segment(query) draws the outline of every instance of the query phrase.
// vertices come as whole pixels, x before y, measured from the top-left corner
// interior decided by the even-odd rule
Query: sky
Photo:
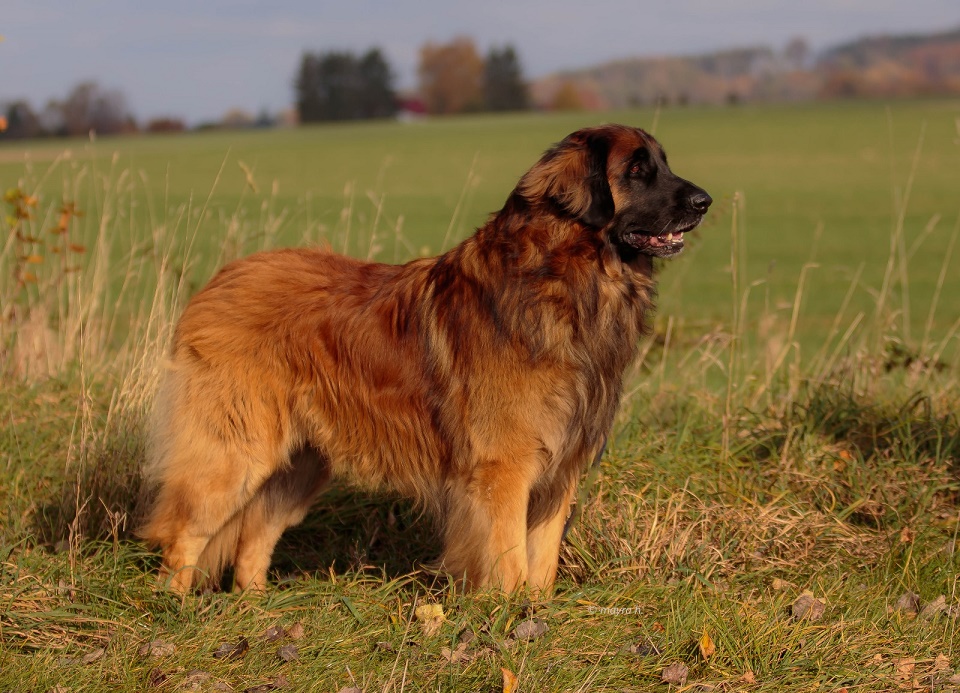
[[[730,47],[765,45],[780,50],[791,37],[803,36],[815,51],[864,35],[937,31],[960,28],[960,0],[510,0],[336,0],[170,0],[150,3],[139,0],[3,0],[0,25],[0,102],[24,97],[39,109],[51,98],[62,98],[79,82],[93,79],[106,89],[121,89],[133,114],[140,120],[161,116],[179,117],[191,124],[218,119],[231,108],[276,112],[293,104],[293,78],[303,51],[349,50],[359,53],[375,46],[381,48],[396,73],[398,88],[415,87],[419,46],[428,41],[443,42],[461,34],[473,37],[481,53],[509,42],[517,49],[527,78],[628,57],[695,54]]]

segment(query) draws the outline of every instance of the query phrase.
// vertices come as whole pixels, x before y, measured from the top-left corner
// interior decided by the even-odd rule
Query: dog
[[[416,500],[438,520],[443,542],[439,568],[467,589],[553,591],[563,533],[581,473],[601,452],[621,397],[625,372],[635,355],[655,299],[654,259],[674,256],[684,248],[684,235],[699,224],[713,200],[704,190],[672,173],[661,145],[646,131],[621,124],[577,130],[547,151],[521,179],[500,210],[471,237],[441,256],[395,265],[364,262],[321,249],[285,249],[258,253],[226,265],[188,304],[178,322],[155,403],[143,476],[156,492],[140,535],[162,550],[161,579],[181,594],[218,579],[232,563],[236,590],[265,590],[273,548],[285,529],[300,522],[331,477],[343,478],[367,488],[392,490]]]

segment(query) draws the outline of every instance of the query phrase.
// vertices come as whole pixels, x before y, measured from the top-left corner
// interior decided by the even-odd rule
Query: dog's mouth
[[[624,232],[620,238],[623,243],[638,252],[657,257],[669,257],[680,253],[684,247],[684,234],[692,230],[699,225],[701,218],[679,223],[670,230],[657,234],[641,229]]]

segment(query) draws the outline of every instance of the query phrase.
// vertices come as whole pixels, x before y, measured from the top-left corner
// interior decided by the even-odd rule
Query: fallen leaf
[[[538,638],[549,631],[549,626],[543,619],[537,618],[530,618],[518,624],[514,629],[512,633],[514,638],[528,641]]]
[[[168,679],[168,675],[162,671],[159,667],[155,667],[148,673],[148,683],[150,687],[159,687]]]
[[[197,669],[188,671],[185,675],[185,682],[190,683],[196,682],[201,683],[210,679],[211,675],[210,673],[202,670],[195,670]]]
[[[900,596],[895,605],[895,610],[903,613],[915,615],[920,611],[920,599],[918,594],[908,590]]]
[[[934,671],[939,671],[950,668],[950,662],[949,658],[942,654],[938,654],[935,658],[933,663]]]
[[[946,681],[952,685],[960,685],[960,674],[956,674],[952,676]]]
[[[355,687],[344,687],[337,692],[340,693],[363,693],[362,689]]]
[[[447,647],[441,648],[441,654],[449,663],[456,663],[462,661],[466,662],[472,660],[472,655],[467,652],[468,643],[460,643],[453,652]]]
[[[748,669],[740,678],[739,680],[745,683],[750,684],[755,684],[756,682],[755,674],[752,670]]]
[[[160,640],[154,640],[142,645],[139,649],[140,656],[149,656],[159,658],[174,654],[176,647],[171,643]]]
[[[277,649],[277,656],[285,662],[289,662],[298,659],[298,648],[292,644],[286,644]]]
[[[247,688],[243,690],[243,693],[264,693],[288,686],[290,682],[283,675],[279,675],[273,680],[264,684],[259,685]]]
[[[899,535],[899,539],[900,543],[908,544],[913,542],[915,538],[915,533],[910,527],[904,526]]]
[[[232,691],[232,689],[223,682],[214,682],[213,686],[207,683],[213,676],[208,672],[194,669],[187,672],[181,685],[177,690],[186,691],[223,690]]]
[[[779,591],[784,589],[789,586],[789,583],[779,578],[774,578],[771,584],[772,589]]]
[[[469,644],[476,638],[476,634],[468,628],[462,631],[458,639],[458,643],[463,644]]]
[[[815,597],[809,592],[803,592],[793,603],[791,607],[791,615],[796,620],[806,619],[810,621],[814,621],[818,620],[823,616],[825,609],[825,603]]]
[[[243,657],[249,649],[249,643],[245,637],[240,637],[236,644],[231,644],[227,642],[222,642],[213,654],[214,658],[222,658],[237,659]]]
[[[915,660],[911,657],[906,657],[896,660],[895,665],[896,677],[903,680],[910,679],[915,668]]]
[[[415,615],[418,621],[420,621],[425,636],[429,637],[435,634],[440,628],[445,619],[444,613],[440,604],[424,604],[417,607],[415,611]]]
[[[81,657],[81,664],[90,664],[95,662],[99,660],[104,656],[105,652],[104,648],[98,648],[86,654]]]
[[[705,628],[702,635],[698,641],[698,645],[701,656],[705,659],[707,659],[715,653],[716,647],[709,634]]]
[[[301,622],[297,622],[285,631],[287,636],[291,639],[298,640],[304,636],[304,627]]]
[[[924,605],[920,612],[920,618],[925,619],[933,618],[939,614],[947,611],[946,599],[944,595],[940,595],[935,600]]]
[[[647,640],[645,642],[627,645],[621,648],[621,652],[642,656],[659,656],[661,653],[658,647],[651,641]]]
[[[506,668],[501,668],[503,678],[502,693],[518,693],[518,678],[512,671]]]
[[[664,668],[661,676],[661,680],[666,683],[681,686],[685,683],[689,670],[687,666],[681,663],[674,663]]]
[[[286,633],[285,629],[280,626],[275,625],[267,628],[261,637],[268,642],[274,642],[285,637],[287,633]]]

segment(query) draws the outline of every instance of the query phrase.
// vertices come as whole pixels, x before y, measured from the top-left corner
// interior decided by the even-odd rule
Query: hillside
[[[587,68],[548,75],[531,83],[531,93],[536,106],[549,109],[582,108],[594,110],[652,104],[734,103],[744,101],[794,101],[833,97],[943,95],[960,94],[960,28],[945,33],[866,37],[830,48],[811,60],[805,40],[796,38],[779,51],[767,46],[745,47],[692,56],[666,56],[627,58]]]

